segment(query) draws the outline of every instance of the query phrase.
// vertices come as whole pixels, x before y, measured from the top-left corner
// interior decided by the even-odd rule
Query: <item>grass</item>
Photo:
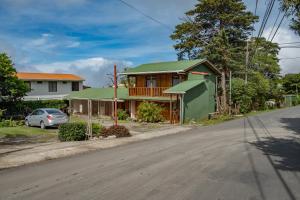
[[[31,143],[48,142],[57,140],[57,129],[46,129],[46,130],[35,127],[17,126],[19,127],[8,127],[0,128],[0,144],[14,144]]]
[[[218,124],[226,121],[232,120],[237,118],[237,117],[226,115],[221,115],[213,119],[206,119],[199,121],[199,124],[206,126]]]

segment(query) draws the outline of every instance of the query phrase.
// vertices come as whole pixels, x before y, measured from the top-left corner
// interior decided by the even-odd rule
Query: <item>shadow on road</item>
[[[299,158],[300,152],[300,143],[295,140],[297,139],[293,137],[287,138],[277,138],[273,137],[269,130],[266,127],[263,121],[258,117],[252,117],[257,122],[258,128],[262,129],[261,133],[263,137],[259,134],[252,122],[250,118],[246,118],[248,124],[251,129],[252,134],[257,138],[256,142],[247,142],[254,146],[258,149],[262,151],[271,165],[274,171],[286,192],[291,200],[297,200],[293,192],[282,175],[280,171],[283,170],[288,170],[294,172],[295,178],[299,179],[296,172],[300,171],[300,162]],[[262,187],[259,184],[258,187]]]
[[[284,126],[286,129],[294,131],[294,134],[296,134],[300,135],[300,118],[281,118],[280,121],[281,123],[286,124]]]
[[[265,155],[271,156],[276,158],[272,160],[276,169],[283,170],[296,171],[300,171],[300,161],[299,157],[300,153],[300,143],[295,140],[295,138],[287,139],[282,138],[266,137],[267,138],[263,138],[263,140],[257,141],[251,144],[255,146],[259,149],[264,152]]]

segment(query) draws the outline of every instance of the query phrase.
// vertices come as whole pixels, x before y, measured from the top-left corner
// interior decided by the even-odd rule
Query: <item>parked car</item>
[[[45,129],[47,127],[55,127],[61,125],[59,124],[67,123],[69,119],[67,115],[61,111],[57,109],[49,108],[41,108],[35,110],[25,118],[25,124],[28,126],[39,126],[43,129]]]

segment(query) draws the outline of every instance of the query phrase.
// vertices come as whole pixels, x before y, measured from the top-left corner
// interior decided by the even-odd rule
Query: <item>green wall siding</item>
[[[215,92],[215,82],[216,78],[215,74],[204,65],[198,65],[190,71],[207,72],[209,73],[209,75],[196,75],[189,73],[188,78],[190,80],[207,80],[202,84],[188,91],[184,94],[184,121],[186,122],[192,120],[198,120],[203,119],[208,117],[208,114],[216,111]]]

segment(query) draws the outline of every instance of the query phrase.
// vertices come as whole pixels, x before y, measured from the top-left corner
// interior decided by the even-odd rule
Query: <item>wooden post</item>
[[[172,116],[172,93],[170,96],[170,123],[172,124],[173,123]]]
[[[117,108],[117,86],[118,88],[117,83],[117,74],[116,65],[114,65],[114,125],[116,126],[118,125]]]
[[[98,119],[100,115],[99,102],[101,101],[98,100],[97,104],[98,102]]]

